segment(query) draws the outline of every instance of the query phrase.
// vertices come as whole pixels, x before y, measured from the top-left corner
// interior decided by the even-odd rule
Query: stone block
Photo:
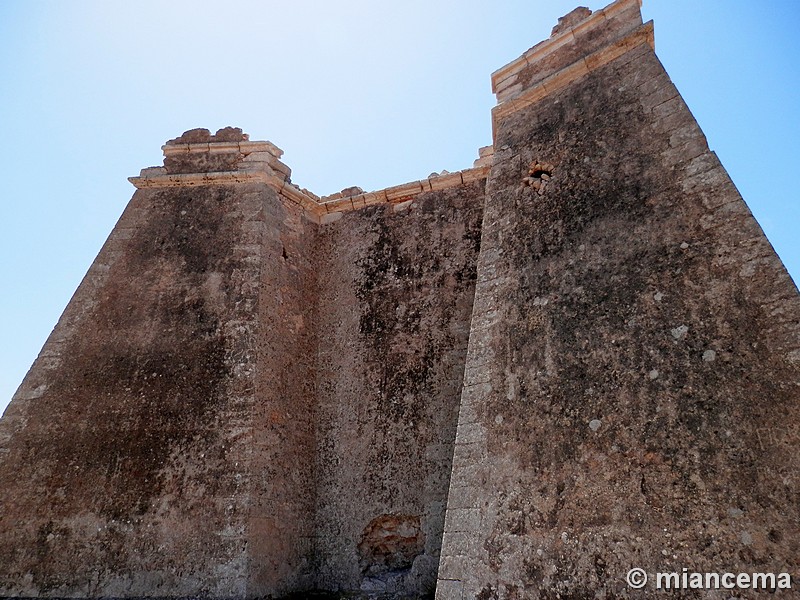
[[[461,580],[449,580],[440,578],[437,583],[435,600],[463,600],[463,589],[464,585]]]
[[[443,175],[433,178],[429,178],[430,186],[432,190],[440,190],[463,184],[462,183],[461,173],[450,173],[452,174]]]
[[[670,83],[669,85],[661,86],[651,93],[640,97],[641,104],[646,110],[651,111],[669,101],[680,97],[677,91]]]
[[[453,463],[458,465],[471,464],[485,459],[487,455],[486,443],[484,434],[481,439],[474,441],[467,441],[467,437],[457,438],[452,452]],[[462,415],[461,423],[467,423],[463,419],[464,415]],[[476,422],[472,420],[471,424]]]
[[[386,196],[389,201],[405,198],[421,193],[423,190],[422,185],[420,181],[416,181],[388,188],[385,190]]]
[[[439,578],[447,580],[448,579],[452,580],[460,577],[469,571],[469,567],[470,559],[465,556],[449,556],[445,555],[441,557],[441,561],[439,565]]]
[[[480,508],[447,508],[445,519],[445,532],[449,533],[466,532],[475,532],[480,529],[481,521],[481,515]]]
[[[320,215],[319,220],[320,224],[324,225],[330,223],[337,221],[341,219],[344,213],[342,212],[331,212]]]
[[[651,111],[656,119],[663,119],[681,111],[688,111],[688,109],[680,96],[675,96],[651,107]]]
[[[464,444],[485,443],[486,435],[485,427],[479,423],[466,423],[460,422],[456,432],[456,447]]]
[[[392,212],[395,213],[406,211],[412,207],[414,200],[407,200],[405,201],[392,204]]]
[[[474,485],[460,486],[451,486],[448,496],[448,508],[458,509],[463,508],[473,508],[483,503],[484,499],[484,494],[480,487]],[[460,469],[462,464],[456,464],[454,468]]]

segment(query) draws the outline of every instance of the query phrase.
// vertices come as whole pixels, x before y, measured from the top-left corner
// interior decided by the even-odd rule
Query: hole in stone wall
[[[529,167],[527,176],[523,178],[522,183],[523,187],[532,187],[539,195],[543,194],[548,182],[552,176],[554,169],[552,164],[545,162],[533,161]]]
[[[425,540],[425,535],[421,528],[420,516],[384,514],[373,519],[364,530],[358,548],[362,573],[368,576],[378,576],[385,573],[410,568],[416,557],[424,552]]]

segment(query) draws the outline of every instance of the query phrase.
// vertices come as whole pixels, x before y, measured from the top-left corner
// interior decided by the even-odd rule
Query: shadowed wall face
[[[459,399],[474,291],[475,265],[480,243],[484,180],[469,185],[421,195],[403,212],[394,212],[391,206],[369,208],[347,214],[340,220],[322,229],[319,247],[320,262],[319,353],[318,361],[316,554],[319,588],[381,593],[432,594],[435,585]]]
[[[314,442],[316,345],[315,302],[317,291],[314,252],[318,226],[302,218],[302,210],[270,191],[277,201],[264,203],[260,253],[256,261],[259,268],[259,303],[251,315],[258,325],[251,331],[242,331],[244,347],[254,346],[254,402],[249,414],[247,477],[250,493],[247,511],[247,597],[309,589],[313,583],[310,560],[314,521]]]

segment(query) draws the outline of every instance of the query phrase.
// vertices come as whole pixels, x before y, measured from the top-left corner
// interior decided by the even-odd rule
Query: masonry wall
[[[294,541],[309,534],[312,489],[307,465],[311,457],[310,400],[314,377],[308,335],[299,319],[290,319],[291,327],[273,324],[284,300],[296,306],[287,317],[308,311],[297,299],[309,292],[302,238],[276,193],[263,184],[138,190],[66,311],[2,420],[4,446],[0,471],[0,556],[4,557],[0,589],[4,595],[45,596],[243,596],[252,589],[272,591],[291,584],[303,547]],[[257,366],[266,362],[280,368],[281,380]],[[288,256],[296,257],[296,269],[282,259],[281,238]]]
[[[319,247],[319,341],[316,428],[316,481],[315,570],[318,589],[409,597],[432,596],[436,580],[455,429],[474,292],[475,262],[479,251],[485,179],[417,196],[411,205],[379,205],[344,214],[341,219],[321,228]]]
[[[264,204],[260,254],[257,260],[260,270],[259,303],[252,317],[258,326],[254,329],[254,403],[250,410],[252,436],[247,441],[247,460],[250,489],[247,511],[246,597],[281,596],[288,593],[313,588],[312,554],[315,486],[314,466],[316,383],[316,325],[317,269],[314,259],[317,225],[304,218],[300,207],[270,191],[270,200]],[[218,427],[228,427],[222,421]]]
[[[654,571],[797,572],[800,545],[800,493],[798,375],[800,301],[795,287],[716,158],[649,45],[639,43],[614,60],[495,120],[495,162],[489,177],[476,293],[437,594],[439,598],[554,598],[643,597],[660,592],[627,588],[624,575],[633,567]],[[552,163],[552,176],[541,193],[524,181],[534,161]]]
[[[618,0],[600,12],[577,9],[561,20],[552,37],[492,76],[500,104],[493,110],[494,151],[483,149],[478,168],[368,193],[351,188],[325,200],[292,184],[278,148],[268,142],[251,142],[239,129],[192,130],[165,145],[165,166],[143,169],[134,196],[0,422],[0,595],[51,597],[431,597],[467,599],[646,597],[654,590],[631,591],[623,579],[629,569],[794,573],[800,566],[800,404],[800,296],[652,51],[652,26],[642,23],[637,0]]]
[[[403,186],[411,194],[319,224],[317,200],[288,183],[288,167],[277,161],[280,151],[268,142],[249,142],[239,129],[227,128],[214,134],[194,129],[165,145],[165,167],[151,167],[132,180],[139,188],[52,335],[0,424],[2,594],[50,597],[283,597],[317,590],[366,596],[377,593],[432,596],[435,585],[478,255],[485,181],[454,174],[437,182],[439,191]]]

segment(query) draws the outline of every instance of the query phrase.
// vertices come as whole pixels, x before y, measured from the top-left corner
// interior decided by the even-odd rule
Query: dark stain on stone
[[[130,242],[125,254],[111,269],[91,311],[87,313],[83,336],[74,339],[62,354],[61,377],[54,377],[18,447],[31,455],[23,460],[38,466],[35,476],[39,485],[51,491],[50,497],[30,499],[54,518],[69,518],[77,506],[123,527],[134,527],[143,514],[156,510],[155,500],[171,496],[180,501],[191,478],[210,495],[228,495],[227,481],[207,474],[226,461],[224,445],[218,443],[217,415],[227,402],[227,385],[232,376],[228,359],[230,345],[222,329],[222,319],[235,301],[229,275],[238,264],[234,250],[238,221],[228,215],[228,191],[223,188],[197,188],[156,194],[147,223]],[[108,545],[92,550],[109,572],[126,562],[127,549],[113,542],[113,527],[97,534]],[[37,585],[44,591],[63,584],[69,576],[66,568],[60,573],[55,559],[38,563],[42,569],[31,573]],[[68,548],[73,542],[69,528],[51,531],[39,531],[39,552]],[[190,476],[182,463],[200,465]],[[214,286],[207,279],[212,272],[217,274]]]
[[[439,332],[447,332],[446,322],[452,317],[452,307],[434,305],[428,292],[453,285],[459,294],[466,288],[474,287],[476,258],[480,243],[480,210],[467,212],[462,238],[475,253],[463,256],[451,255],[447,249],[422,241],[439,235],[438,228],[442,222],[452,222],[456,211],[421,197],[416,208],[425,217],[416,221],[424,229],[411,234],[397,223],[404,215],[377,215],[371,225],[375,241],[370,252],[358,264],[362,274],[357,284],[356,295],[361,302],[360,333],[368,339],[372,352],[368,359],[376,365],[382,413],[394,420],[418,421],[420,410],[420,393],[428,390],[429,377],[439,360],[439,352],[451,346],[452,340],[439,334],[435,339],[426,329],[426,320],[435,323]],[[457,267],[451,271],[442,262],[445,256]],[[469,187],[471,194],[481,193],[478,185]]]

